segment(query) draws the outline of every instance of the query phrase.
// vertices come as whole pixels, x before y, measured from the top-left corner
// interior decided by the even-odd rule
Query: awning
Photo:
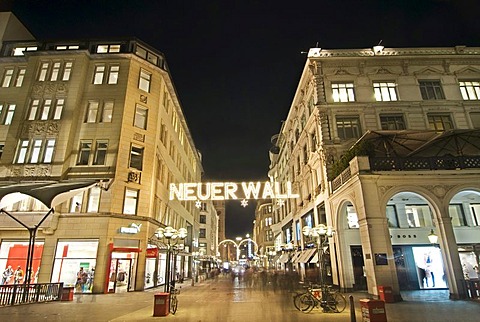
[[[283,253],[278,260],[281,263],[287,263],[289,259],[289,257],[288,253]]]
[[[297,252],[292,256],[291,261],[293,263],[297,263],[298,261],[298,260],[302,254],[302,253],[303,252],[299,251]]]
[[[316,249],[314,248],[310,249],[308,249],[304,251],[302,255],[298,260],[298,262],[303,263],[307,263],[310,259],[312,255],[316,252]]]
[[[318,263],[318,257],[315,253],[315,256],[311,257],[310,261],[308,262],[311,263]]]
[[[279,260],[280,256],[281,255],[276,255],[272,258],[272,262],[275,263]]]
[[[49,208],[52,208],[68,200],[83,190],[89,189],[93,187],[97,184],[96,180],[68,180],[64,181],[55,181],[33,182],[0,182],[0,210],[19,201],[25,199],[25,194],[40,201]]]

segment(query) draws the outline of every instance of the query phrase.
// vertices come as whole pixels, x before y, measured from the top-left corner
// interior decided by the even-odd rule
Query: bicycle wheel
[[[175,314],[177,310],[178,305],[178,301],[176,296],[174,296],[170,298],[170,312],[173,314]]]
[[[308,313],[312,311],[315,306],[315,300],[309,293],[305,293],[305,294],[300,295],[298,302],[299,302],[299,307],[301,312]]]
[[[293,303],[296,309],[300,311],[301,310],[300,307],[300,299],[301,295],[306,294],[304,293],[297,293],[293,295]]]
[[[344,311],[346,307],[346,299],[341,293],[337,292],[334,292],[336,293],[330,294],[330,298],[328,302],[329,307],[331,311],[338,313],[340,313]]]

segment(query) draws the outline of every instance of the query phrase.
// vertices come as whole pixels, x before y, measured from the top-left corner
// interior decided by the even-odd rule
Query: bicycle
[[[170,288],[170,292],[169,309],[170,313],[175,314],[177,310],[178,306],[178,302],[177,295],[180,294],[180,289],[176,289],[173,284],[172,284]]]
[[[308,288],[307,292],[300,296],[298,300],[300,311],[307,313],[311,312],[315,307],[322,307],[324,312],[331,312],[340,313],[344,311],[346,307],[346,299],[339,291],[333,290],[331,286],[325,286],[321,288]]]
[[[294,293],[292,296],[293,303],[296,309],[300,311],[301,311],[300,304],[300,297],[306,293],[307,293],[309,289],[317,288],[321,287],[316,284],[309,283],[308,285],[304,285],[304,283],[302,282],[300,282],[301,287],[305,290],[301,291],[299,291],[297,290],[292,293]]]

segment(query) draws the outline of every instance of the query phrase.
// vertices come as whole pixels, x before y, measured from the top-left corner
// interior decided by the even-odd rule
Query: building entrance
[[[127,259],[113,258],[111,261],[109,279],[109,288],[108,286],[109,293],[119,293],[126,292],[134,290],[134,271],[133,267],[134,261],[133,259]]]

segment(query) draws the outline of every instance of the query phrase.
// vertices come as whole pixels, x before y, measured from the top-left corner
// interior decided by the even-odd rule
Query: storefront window
[[[10,266],[13,272],[19,268],[23,271],[22,276],[17,275],[17,279],[13,274],[0,280],[0,284],[4,285],[11,284],[22,284],[24,281],[26,270],[26,263],[28,247],[28,241],[7,241],[3,240],[0,246],[0,269],[2,273]],[[30,283],[37,283],[38,274],[40,269],[41,260],[44,242],[37,241],[35,242],[32,266],[33,273],[32,274]]]
[[[471,252],[459,252],[459,255],[465,279],[468,280],[478,280],[479,278],[479,273],[480,273],[475,253],[473,251]]]
[[[420,289],[447,288],[446,279],[443,263],[441,252],[439,248],[431,246],[424,247],[412,247],[415,263],[417,267],[419,285]]]
[[[74,286],[77,293],[92,293],[98,246],[98,240],[88,240],[70,241],[60,240],[57,244],[51,282],[63,282],[65,286]]]

